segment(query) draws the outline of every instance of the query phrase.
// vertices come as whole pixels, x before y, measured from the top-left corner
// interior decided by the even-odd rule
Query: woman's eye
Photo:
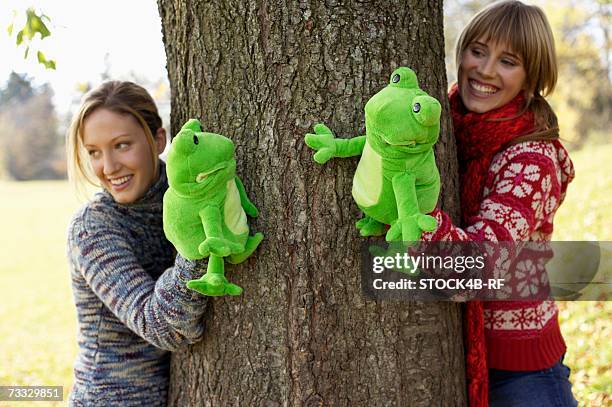
[[[128,147],[129,147],[129,143],[125,142],[120,142],[122,143],[118,143],[116,146],[117,149],[124,149]]]
[[[480,49],[476,48],[472,48],[471,51],[471,52],[473,55],[478,57],[484,55],[484,54]]]
[[[509,66],[514,66],[517,64],[512,60],[507,59],[503,59],[501,60],[502,64]]]
[[[88,150],[88,155],[92,158],[98,158],[99,156],[99,151],[95,150],[90,150],[89,152]]]

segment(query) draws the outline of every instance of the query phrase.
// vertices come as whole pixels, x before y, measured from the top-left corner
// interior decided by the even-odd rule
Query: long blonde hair
[[[491,4],[476,14],[466,26],[458,39],[455,51],[456,66],[460,69],[460,64],[463,53],[471,43],[481,38],[487,41],[491,41],[509,46],[511,50],[520,56],[526,73],[526,104],[525,109],[530,109],[534,113],[537,131],[549,131],[553,130],[558,134],[558,127],[556,115],[544,97],[550,94],[554,90],[557,80],[558,73],[555,46],[552,31],[544,12],[537,6],[525,5],[519,1],[511,0],[506,0]]]
[[[80,108],[74,116],[67,134],[67,139],[66,143],[69,179],[78,191],[83,192],[86,184],[100,186],[87,158],[87,153],[83,144],[83,125],[87,117],[96,110],[102,108],[121,114],[129,114],[137,120],[143,129],[150,147],[155,170],[157,173],[159,162],[155,138],[156,133],[162,126],[162,122],[153,99],[147,91],[141,86],[129,81],[108,81],[87,93],[83,98]]]

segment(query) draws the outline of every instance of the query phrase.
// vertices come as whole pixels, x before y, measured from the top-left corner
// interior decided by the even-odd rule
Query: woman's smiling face
[[[90,162],[96,176],[104,187],[118,203],[127,204],[135,202],[143,196],[154,182],[157,174],[150,145],[144,130],[133,115],[117,113],[104,108],[99,108],[92,112],[85,120],[83,126],[83,143],[88,153]],[[156,133],[156,142],[159,155],[163,149]],[[163,143],[165,147],[165,134],[161,128],[163,135]]]
[[[461,97],[464,104],[468,110],[478,113],[484,113],[505,105],[513,99],[525,87],[526,73],[521,58],[505,45],[481,38],[469,44],[462,54],[459,70],[459,79],[458,84]]]

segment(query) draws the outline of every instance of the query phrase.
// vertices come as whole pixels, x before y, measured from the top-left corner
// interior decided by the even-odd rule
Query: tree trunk
[[[246,289],[241,297],[212,299],[206,318],[207,334],[202,342],[173,354],[169,405],[254,406],[383,405],[409,406],[466,405],[460,306],[454,304],[377,301],[365,299],[360,286],[361,242],[354,222],[361,216],[351,196],[351,186],[358,159],[335,159],[320,167],[302,138],[318,122],[325,122],[340,138],[365,134],[363,108],[368,99],[386,84],[394,68],[407,65],[416,71],[422,88],[443,102],[442,133],[436,152],[443,183],[441,206],[455,214],[458,209],[455,148],[449,134],[441,0],[369,2],[202,1],[159,0],[172,94],[171,132],[176,132],[189,117],[200,118],[206,130],[230,137],[236,145],[237,172],[261,215],[250,222],[251,232],[262,231],[266,237],[252,258],[239,266],[225,266],[231,280]]]

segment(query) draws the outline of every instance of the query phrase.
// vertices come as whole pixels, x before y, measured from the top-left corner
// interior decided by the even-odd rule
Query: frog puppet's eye
[[[197,136],[195,134],[193,137],[193,141],[195,145],[198,145],[199,144],[199,140]]]
[[[421,109],[421,107],[420,102],[419,104],[418,102],[414,104],[412,109],[414,113],[418,113]]]
[[[400,76],[399,74],[395,74],[392,79],[393,84],[394,83],[396,83],[400,82]]]

